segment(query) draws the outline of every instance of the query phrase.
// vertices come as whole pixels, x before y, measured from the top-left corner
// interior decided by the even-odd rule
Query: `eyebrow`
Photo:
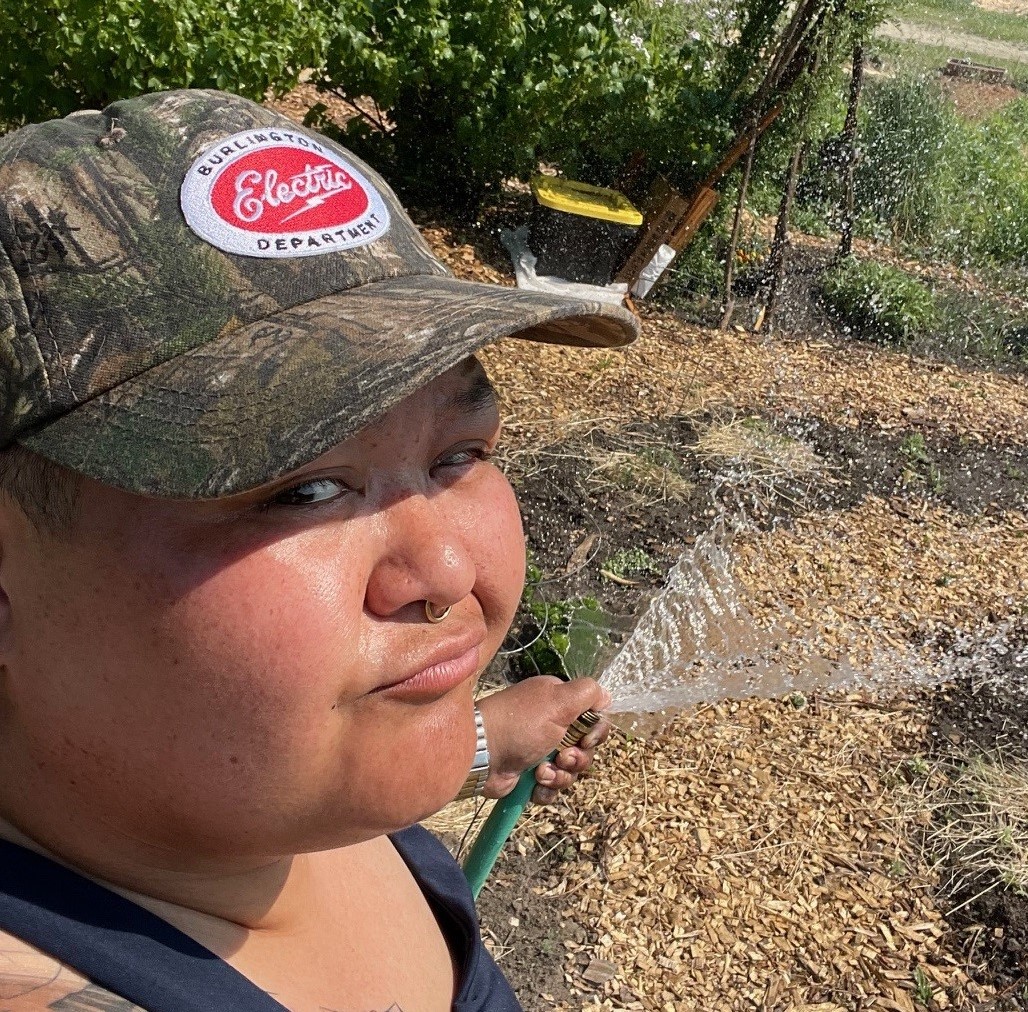
[[[495,389],[485,373],[480,371],[469,386],[459,391],[452,397],[447,406],[450,409],[465,414],[474,414],[486,408],[495,405],[497,399]]]

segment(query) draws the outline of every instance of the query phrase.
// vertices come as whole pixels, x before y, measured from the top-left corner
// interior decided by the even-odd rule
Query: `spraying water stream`
[[[775,697],[793,693],[879,687],[884,683],[907,686],[930,680],[932,667],[928,660],[883,644],[872,661],[858,668],[844,652],[831,658],[819,651],[817,630],[804,624],[783,606],[778,617],[757,622],[749,595],[734,576],[731,543],[720,543],[714,534],[705,534],[677,562],[668,575],[667,583],[598,678],[613,696],[612,713],[652,715],[646,726],[660,725],[652,716],[727,698]]]
[[[740,547],[745,544],[765,573],[776,568],[769,556],[778,547],[773,537],[738,517],[733,530],[705,532],[674,564],[663,586],[612,658],[600,668],[599,679],[613,697],[611,712],[636,716],[625,724],[636,730],[657,730],[675,711],[728,698],[777,697],[799,693],[866,690],[894,695],[970,675],[1023,692],[1024,685],[1012,685],[1023,665],[994,663],[1009,652],[1011,621],[993,621],[989,615],[959,630],[927,619],[923,634],[900,629],[886,602],[890,588],[866,573],[848,577],[839,593],[842,600],[823,600],[808,588],[802,591],[803,607],[795,610],[787,602],[794,585],[804,581],[777,567],[791,587],[779,586],[757,599],[739,577]],[[924,552],[923,544],[905,539],[894,562],[897,580],[907,579]],[[941,549],[959,567],[967,541],[957,541]],[[1016,587],[1001,595],[1001,605],[1015,606]],[[815,544],[812,565],[824,565]],[[828,533],[818,530],[814,538],[830,541]],[[839,612],[854,620],[839,624]],[[962,535],[973,543],[974,534]]]

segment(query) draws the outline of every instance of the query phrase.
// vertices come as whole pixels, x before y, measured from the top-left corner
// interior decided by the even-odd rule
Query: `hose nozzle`
[[[572,722],[561,741],[559,748],[565,748],[574,746],[602,719],[602,715],[594,710],[588,709]]]

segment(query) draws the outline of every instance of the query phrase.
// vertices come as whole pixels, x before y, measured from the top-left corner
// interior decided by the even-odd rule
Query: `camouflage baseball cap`
[[[620,307],[459,281],[435,258],[381,176],[343,148],[259,105],[222,92],[179,91],[144,96],[13,132],[0,139],[0,363],[4,387],[0,419],[0,447],[16,442],[76,471],[133,492],[177,498],[209,498],[252,488],[307,462],[383,414],[406,395],[487,344],[506,336],[576,345],[619,346],[636,337],[636,320]]]

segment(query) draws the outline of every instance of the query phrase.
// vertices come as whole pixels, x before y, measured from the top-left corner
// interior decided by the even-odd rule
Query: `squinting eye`
[[[487,460],[490,455],[488,451],[480,448],[465,448],[448,454],[438,460],[436,466],[449,467],[460,466],[464,466],[470,463]]]
[[[349,490],[347,486],[337,480],[328,478],[317,478],[301,483],[278,494],[272,499],[272,504],[278,506],[305,506],[334,500]]]

